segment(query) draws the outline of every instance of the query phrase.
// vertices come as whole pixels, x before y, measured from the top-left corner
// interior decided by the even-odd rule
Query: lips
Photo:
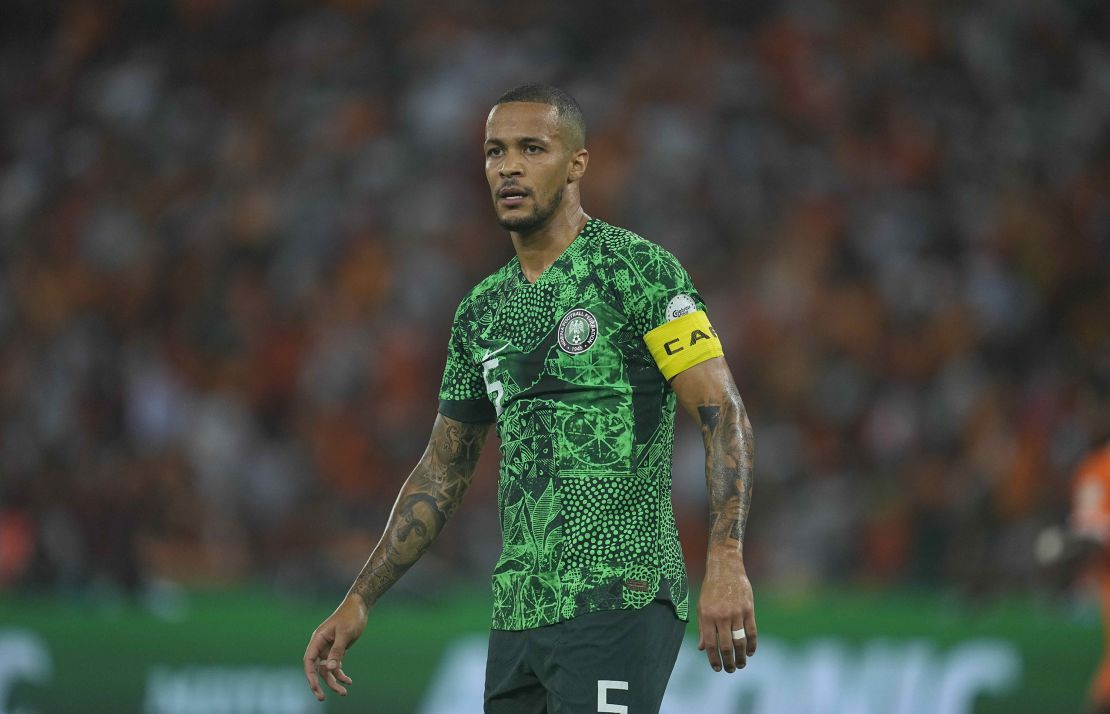
[[[521,204],[530,193],[519,186],[502,186],[497,192],[497,196],[502,203],[509,206],[515,206]]]

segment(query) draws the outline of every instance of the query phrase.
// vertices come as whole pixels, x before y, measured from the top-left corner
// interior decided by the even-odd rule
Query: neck
[[[565,206],[556,211],[545,224],[528,233],[511,231],[510,235],[524,275],[529,282],[535,282],[539,277],[564,251],[583,229],[589,218],[578,203],[565,202]]]

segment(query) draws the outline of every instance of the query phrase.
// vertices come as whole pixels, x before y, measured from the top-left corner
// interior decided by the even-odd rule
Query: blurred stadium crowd
[[[264,580],[295,591],[342,592],[370,548],[431,427],[451,314],[464,291],[511,256],[511,244],[493,220],[479,148],[486,109],[502,91],[522,81],[549,80],[576,95],[588,115],[591,164],[583,189],[586,211],[663,244],[681,257],[706,299],[756,428],[757,482],[747,554],[758,583],[935,585],[981,594],[1028,585],[1035,530],[1064,514],[1070,471],[1084,450],[1110,432],[1110,6],[1100,0],[930,3],[840,2],[607,4],[572,0],[543,6],[456,2],[431,13],[417,2],[228,0],[5,2],[0,63],[0,588],[139,589],[154,575],[194,583]],[[468,501],[429,558],[452,575],[484,582],[499,545],[495,512],[496,442],[491,441]],[[676,448],[675,501],[693,573],[701,563],[705,514],[701,440],[687,425]],[[445,571],[422,567],[401,584],[412,593]]]

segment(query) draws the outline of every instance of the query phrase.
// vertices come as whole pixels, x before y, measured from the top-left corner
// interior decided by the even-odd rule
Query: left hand
[[[739,555],[714,559],[711,554],[697,609],[699,636],[698,649],[706,652],[710,664],[715,671],[725,670],[730,673],[746,666],[747,657],[755,655],[757,632],[754,614],[754,598],[752,588]],[[745,637],[733,639],[733,632],[742,630]]]

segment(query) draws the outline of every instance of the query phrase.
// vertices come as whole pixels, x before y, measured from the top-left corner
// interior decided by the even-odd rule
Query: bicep
[[[448,476],[462,477],[469,480],[475,468],[490,427],[491,422],[464,422],[439,413],[436,417],[423,460],[436,471]]]
[[[715,412],[719,415],[721,411],[735,407],[740,402],[737,388],[725,358],[721,356],[707,359],[675,375],[670,382],[682,407],[701,425]]]

